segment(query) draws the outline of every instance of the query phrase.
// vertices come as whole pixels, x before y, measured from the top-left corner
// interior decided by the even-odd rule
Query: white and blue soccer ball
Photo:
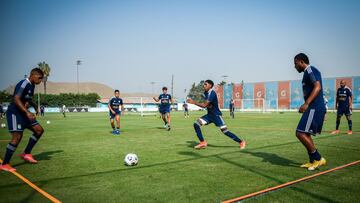
[[[1,125],[1,128],[5,128],[6,126],[5,122],[4,124],[3,122]]]
[[[126,155],[124,160],[125,164],[125,165],[130,166],[132,166],[137,165],[138,161],[138,157],[137,155],[133,153],[130,153]]]

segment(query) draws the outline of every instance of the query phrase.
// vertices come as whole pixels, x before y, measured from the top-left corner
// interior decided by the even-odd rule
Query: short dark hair
[[[301,53],[297,54],[294,58],[296,60],[300,60],[304,62],[305,64],[309,64],[309,59],[307,55],[303,53]]]
[[[117,88],[114,92],[115,93],[120,92]]]
[[[214,82],[213,81],[208,79],[208,80],[205,81],[205,83],[207,83],[211,85],[212,88],[214,86]]]
[[[163,87],[162,90],[167,90],[167,87]]]
[[[33,68],[30,73],[30,75],[36,74],[40,74],[40,75],[44,76],[44,75],[43,71],[39,68]]]

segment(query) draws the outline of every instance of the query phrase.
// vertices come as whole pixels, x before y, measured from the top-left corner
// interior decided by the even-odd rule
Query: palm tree
[[[43,62],[39,62],[38,64],[38,68],[39,68],[43,71],[44,75],[43,79],[44,87],[44,93],[46,96],[46,89],[47,85],[46,87],[47,80],[50,75],[51,68],[50,67],[47,63]]]

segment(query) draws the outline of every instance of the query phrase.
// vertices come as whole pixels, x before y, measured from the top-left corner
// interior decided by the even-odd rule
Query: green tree
[[[46,86],[48,78],[50,75],[51,68],[50,67],[47,63],[43,62],[39,62],[38,64],[38,68],[39,68],[43,71],[44,75],[43,79],[44,87],[44,93],[46,96],[46,90],[47,86]]]
[[[194,100],[198,102],[200,102],[204,101],[204,97],[203,96],[204,90],[203,86],[205,81],[203,80],[198,83],[199,84],[193,83],[188,95],[188,97],[193,99]]]
[[[9,102],[11,102],[12,96],[13,95],[11,95],[4,90],[5,91],[0,91],[0,103]]]
[[[82,106],[84,106],[95,107],[97,102],[100,98],[99,94],[94,93],[84,94],[63,93],[62,93],[58,95],[50,94],[46,94],[48,95],[41,94],[41,103],[47,106],[52,107],[59,107],[63,105],[64,104],[69,107]]]

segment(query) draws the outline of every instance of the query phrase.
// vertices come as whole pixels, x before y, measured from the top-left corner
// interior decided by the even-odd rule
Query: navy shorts
[[[26,128],[30,128],[32,126],[40,124],[35,120],[31,121],[25,114],[17,112],[9,111],[7,111],[7,117],[8,129],[10,133],[13,132],[23,132]]]
[[[114,109],[115,113],[114,115],[110,110],[109,113],[110,119],[114,119],[116,116],[117,115],[121,115],[121,111],[118,109]]]
[[[321,133],[325,115],[326,110],[324,109],[316,109],[308,108],[303,114],[300,120],[296,131],[299,132],[315,135]]]
[[[162,114],[170,113],[170,107],[159,107],[159,112]]]
[[[349,107],[345,108],[338,108],[337,113],[338,116],[341,116],[345,114],[347,116],[352,115],[352,112]]]
[[[198,119],[202,122],[201,124],[203,125],[207,125],[211,123],[213,123],[218,127],[226,127],[226,125],[221,115],[212,115],[208,114],[203,116]]]

